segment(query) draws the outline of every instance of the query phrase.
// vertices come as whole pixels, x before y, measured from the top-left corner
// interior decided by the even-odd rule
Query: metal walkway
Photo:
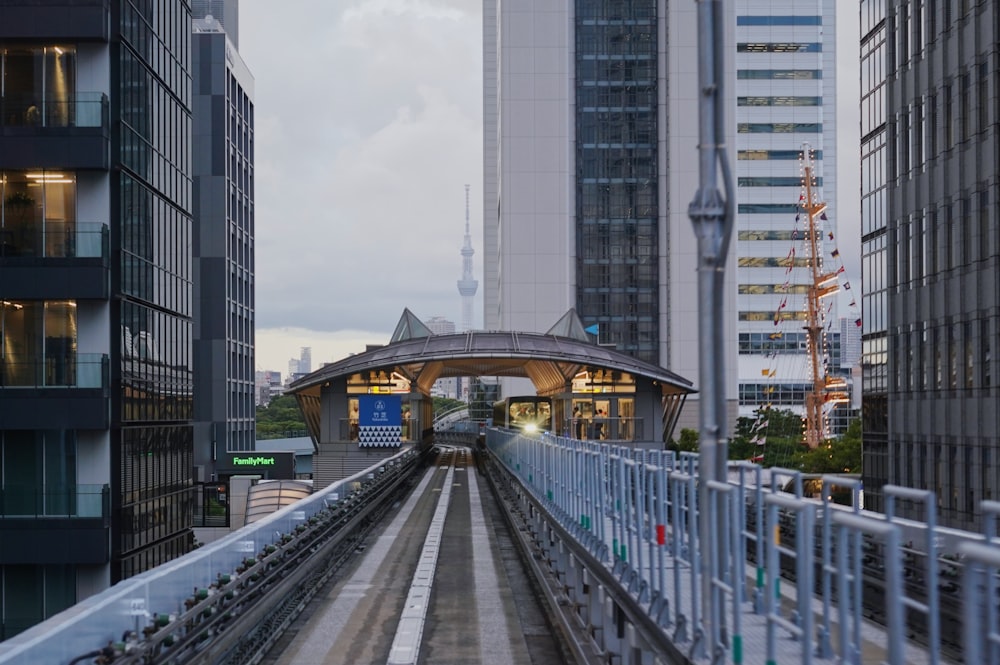
[[[551,560],[579,617],[602,648],[618,653],[623,663],[667,661],[654,644],[659,637],[630,619],[621,619],[641,613],[669,639],[674,649],[690,663],[941,663],[957,661],[963,647],[976,663],[1000,663],[1000,638],[996,604],[983,601],[996,596],[1000,549],[993,533],[977,534],[936,527],[934,494],[900,487],[886,487],[889,507],[886,516],[859,509],[860,481],[832,476],[823,478],[823,499],[803,498],[800,472],[734,463],[727,483],[711,483],[709,519],[717,540],[706,547],[699,539],[697,455],[611,446],[547,435],[536,437],[490,430],[487,446],[531,496],[546,540],[551,544]],[[627,597],[609,612],[585,585],[596,578],[595,564],[611,573]],[[925,511],[923,523],[894,517],[897,502],[907,502]],[[837,505],[828,500],[834,486],[850,490],[854,506]],[[708,587],[720,614],[706,622],[702,590]],[[991,528],[1000,512],[1000,504],[985,503]],[[565,537],[581,547],[583,554],[565,555]],[[622,645],[606,638],[615,631]],[[920,646],[906,639],[917,636]]]

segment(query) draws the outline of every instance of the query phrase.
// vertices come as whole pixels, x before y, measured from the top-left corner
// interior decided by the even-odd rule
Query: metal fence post
[[[926,614],[928,623],[929,656],[931,665],[938,665],[940,646],[940,613],[938,579],[938,565],[936,535],[936,496],[932,491],[889,485],[883,487],[886,505],[885,520],[892,522],[895,516],[896,498],[923,504],[926,527],[925,549],[926,555],[926,585],[927,603],[922,603],[905,595],[904,588],[900,588],[903,604]],[[898,561],[892,562],[898,566]]]

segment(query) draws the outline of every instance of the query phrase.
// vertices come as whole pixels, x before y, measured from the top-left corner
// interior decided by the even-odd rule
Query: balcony
[[[109,485],[74,485],[40,488],[36,485],[22,485],[7,483],[0,487],[0,564],[101,564],[109,561],[110,491]]]
[[[109,403],[110,364],[107,354],[77,353],[56,347],[61,338],[49,338],[43,358],[20,362],[7,358],[0,366],[0,420],[6,429],[106,429],[110,424]]]
[[[5,0],[0,6],[0,39],[47,39],[73,41],[109,41],[110,13],[109,0]]]
[[[0,167],[10,169],[31,169],[46,168],[107,170],[110,163],[109,101],[105,94],[98,92],[78,92],[69,99],[51,100],[37,100],[24,94],[0,96]]]
[[[110,290],[109,247],[109,228],[103,223],[58,222],[47,221],[40,224],[11,224],[0,228],[0,284],[4,285],[4,297],[23,299],[108,299]]]

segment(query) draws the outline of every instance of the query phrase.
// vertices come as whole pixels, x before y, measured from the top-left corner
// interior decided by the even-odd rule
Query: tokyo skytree
[[[474,252],[471,242],[469,215],[469,195],[470,185],[466,184],[465,189],[466,199],[464,244],[461,250],[462,260],[462,277],[457,283],[458,289],[462,297],[462,308],[461,331],[471,330],[473,326],[472,322],[474,299],[478,286],[478,281],[473,278],[473,264],[472,259]]]

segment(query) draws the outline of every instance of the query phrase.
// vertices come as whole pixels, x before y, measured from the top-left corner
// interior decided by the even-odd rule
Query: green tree
[[[467,403],[456,399],[445,397],[439,397],[435,396],[433,399],[433,408],[435,416],[451,411],[460,407],[468,407]]]
[[[758,462],[766,467],[775,466],[791,466],[803,448],[802,439],[802,419],[794,411],[761,407],[754,417],[741,417],[737,420],[729,448],[729,459],[750,460],[762,454],[764,459]],[[760,440],[765,441],[764,445],[757,445]],[[754,425],[759,425],[755,431]]]
[[[802,451],[796,460],[798,468],[807,473],[860,473],[862,462],[862,446],[861,423],[860,419],[854,419],[850,424],[846,432],[837,439],[829,439],[815,449]]]
[[[672,437],[668,442],[667,449],[677,452],[697,452],[699,447],[699,432],[691,428],[682,428],[679,439],[676,443]]]
[[[258,406],[256,410],[256,439],[270,439],[306,435],[307,430],[304,417],[294,396],[288,395],[284,395],[273,398],[267,406]]]

